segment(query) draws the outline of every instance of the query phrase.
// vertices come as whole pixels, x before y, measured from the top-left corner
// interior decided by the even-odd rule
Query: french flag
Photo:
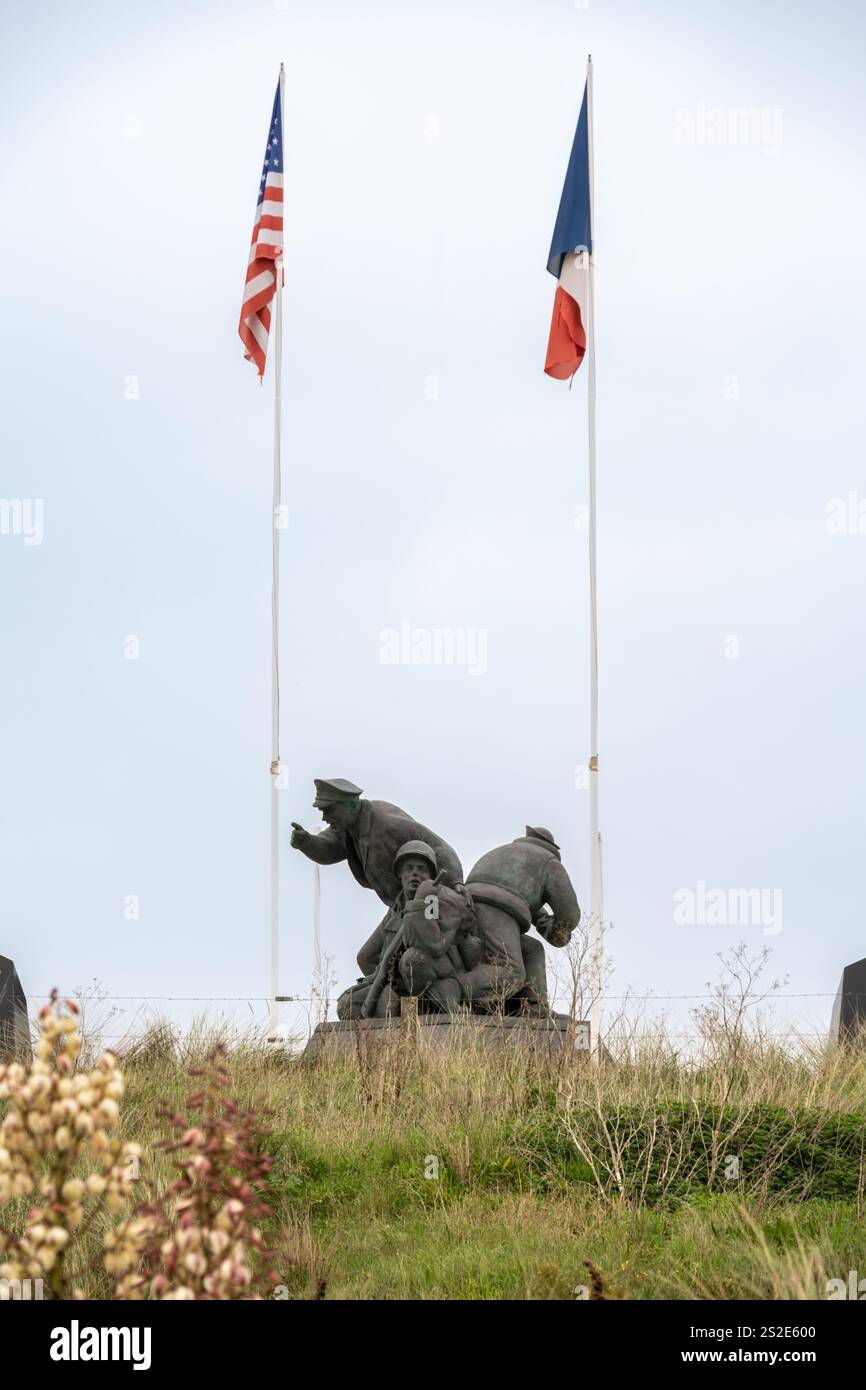
[[[547,263],[547,270],[558,279],[544,371],[551,377],[563,380],[571,378],[580,366],[586,352],[587,340],[589,277],[589,259],[593,249],[592,235],[589,161],[588,110],[588,89],[585,88]]]

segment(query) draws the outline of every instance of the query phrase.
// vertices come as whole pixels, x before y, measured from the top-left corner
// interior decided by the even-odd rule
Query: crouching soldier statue
[[[498,997],[507,1012],[548,1013],[545,953],[541,942],[527,934],[532,926],[551,947],[566,947],[580,920],[580,910],[574,888],[561,861],[561,853],[549,829],[527,826],[525,835],[482,856],[467,876],[465,888],[475,908],[478,934],[483,944],[483,960],[469,972],[465,987],[472,1000]]]
[[[315,835],[293,821],[291,844],[316,864],[327,865],[346,861],[354,877],[362,887],[373,890],[389,911],[380,925],[383,929],[402,886],[394,866],[396,852],[409,841],[419,841],[433,850],[444,883],[454,884],[462,880],[463,872],[459,858],[448,842],[397,806],[387,802],[363,799],[361,788],[346,779],[314,779],[316,792],[314,807],[320,811],[328,827]]]

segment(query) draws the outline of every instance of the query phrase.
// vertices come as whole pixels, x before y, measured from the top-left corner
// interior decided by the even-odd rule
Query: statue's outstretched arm
[[[296,823],[293,823],[293,832],[291,838],[292,847],[299,849],[309,858],[315,862],[324,865],[337,863],[346,859],[348,854],[346,836],[342,831],[330,828],[318,834],[312,834]]]

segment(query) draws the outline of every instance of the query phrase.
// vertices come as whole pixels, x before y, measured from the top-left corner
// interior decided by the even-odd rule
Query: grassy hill
[[[598,1068],[579,1055],[541,1064],[519,1051],[496,1057],[464,1048],[432,1053],[418,1040],[307,1060],[245,1044],[229,1051],[231,1087],[241,1104],[270,1110],[269,1240],[277,1246],[281,1296],[331,1299],[826,1298],[828,1280],[866,1269],[866,1237],[862,1220],[866,1185],[866,1058],[845,1051],[784,1049],[743,1034],[694,1058],[679,1055],[660,1032],[614,1050],[614,1062]],[[157,1030],[124,1060],[123,1137],[140,1142],[156,1178],[167,1160],[156,1147],[156,1106],[164,1097],[179,1108],[191,1088],[186,1067],[199,1059],[202,1044],[167,1045]],[[107,1286],[97,1260],[84,1260],[80,1269],[87,1294],[98,1296]]]

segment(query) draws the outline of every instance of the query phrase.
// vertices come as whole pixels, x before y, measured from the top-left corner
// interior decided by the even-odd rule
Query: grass
[[[411,1039],[378,1051],[323,1055],[308,1061],[243,1041],[231,1048],[230,1067],[235,1096],[272,1110],[271,1206],[280,1248],[294,1252],[279,1273],[288,1297],[343,1299],[574,1299],[593,1284],[607,1299],[826,1298],[828,1280],[866,1269],[866,1238],[862,1220],[866,1182],[866,1058],[859,1052],[775,1046],[741,1032],[689,1058],[673,1053],[661,1033],[614,1047],[614,1063],[598,1068],[579,1057],[543,1064],[518,1051],[497,1058],[465,1048],[433,1053]],[[154,1116],[159,1099],[181,1100],[192,1088],[185,1071],[207,1045],[205,1031],[182,1043],[162,1033],[139,1041],[124,1061],[127,1089],[122,1109],[124,1137],[141,1143],[158,1181],[162,1173]],[[99,1297],[106,1286],[90,1252],[81,1265],[88,1294]]]

